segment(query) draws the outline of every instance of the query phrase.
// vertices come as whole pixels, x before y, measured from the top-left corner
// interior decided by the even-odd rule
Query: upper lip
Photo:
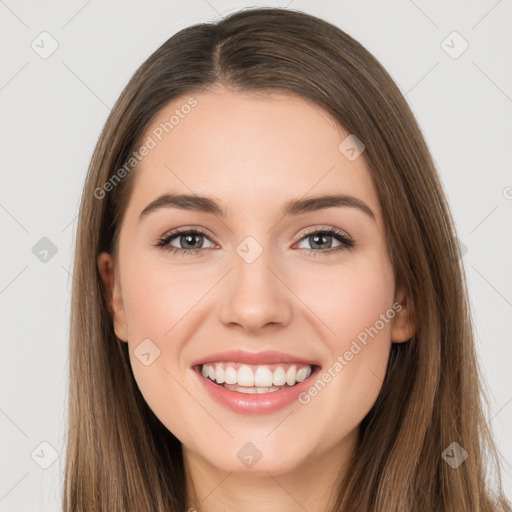
[[[202,365],[202,364],[225,361],[228,362],[236,362],[248,364],[261,364],[288,363],[295,363],[314,366],[319,364],[312,360],[296,356],[291,354],[275,351],[252,352],[241,350],[232,350],[214,353],[196,360],[192,364],[192,366]]]

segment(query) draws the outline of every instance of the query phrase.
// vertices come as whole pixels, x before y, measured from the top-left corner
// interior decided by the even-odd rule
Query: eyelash
[[[302,249],[314,257],[320,255],[330,254],[342,250],[352,250],[356,244],[350,237],[340,230],[335,228],[331,228],[317,229],[313,228],[304,233],[299,242],[308,237],[314,234],[324,234],[333,237],[342,244],[335,248],[323,250]],[[167,250],[167,252],[175,254],[178,253],[183,256],[190,255],[195,256],[199,256],[203,249],[182,249],[168,245],[176,236],[186,234],[196,234],[205,236],[209,238],[201,228],[179,228],[158,239],[154,246]]]

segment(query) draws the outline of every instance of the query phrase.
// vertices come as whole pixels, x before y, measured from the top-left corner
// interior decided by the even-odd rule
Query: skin
[[[217,88],[193,95],[199,104],[137,165],[135,187],[122,222],[117,263],[105,252],[98,257],[98,267],[108,291],[116,335],[129,344],[131,363],[138,386],[150,407],[169,430],[182,442],[191,505],[204,512],[233,510],[257,511],[271,507],[275,511],[325,511],[336,478],[357,442],[359,424],[373,405],[381,389],[392,342],[407,342],[414,332],[403,292],[395,287],[379,199],[363,156],[350,162],[337,148],[348,134],[317,106],[289,93],[248,94]],[[330,367],[364,329],[371,326],[398,301],[403,307],[308,405],[297,403],[275,413],[252,416],[233,413],[211,399],[191,367],[192,361],[218,351],[240,348],[251,351],[277,350],[316,360],[324,368]],[[138,221],[141,210],[163,192],[190,193],[212,196],[228,208],[224,220],[212,214],[163,208]],[[374,211],[375,220],[354,207],[336,207],[280,218],[281,206],[286,200],[340,192],[360,199]],[[200,256],[172,254],[156,246],[158,239],[178,227],[200,227],[207,231]],[[334,238],[320,249],[304,232],[306,227],[341,229],[355,241],[354,249],[325,253],[341,243]],[[134,356],[133,350],[147,337],[160,349],[160,356],[147,367]],[[254,237],[263,249],[262,255],[249,265],[235,250],[248,235]],[[249,441],[263,454],[260,460],[249,469],[235,455]],[[188,95],[165,106],[148,129],[148,135],[188,99]],[[171,243],[176,248],[191,246],[178,234]],[[191,500],[192,484],[198,500]]]

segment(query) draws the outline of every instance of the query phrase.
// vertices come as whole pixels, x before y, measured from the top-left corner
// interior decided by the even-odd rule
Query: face
[[[395,286],[379,199],[363,157],[338,147],[349,135],[318,107],[294,95],[282,93],[252,95],[219,89],[192,95],[196,103],[192,108],[183,108],[191,96],[176,99],[159,113],[145,135],[155,143],[134,171],[135,186],[120,228],[119,258],[113,264],[108,254],[99,255],[98,265],[111,294],[115,329],[118,338],[128,343],[132,367],[139,389],[154,413],[196,459],[224,471],[283,473],[333,456],[342,458],[356,442],[358,426],[375,402],[383,383],[391,342],[403,342],[411,336],[404,299]],[[293,208],[283,216],[283,209],[292,202],[334,195],[353,197],[359,202],[308,203],[310,208]],[[163,195],[192,195],[192,199],[173,206],[167,199],[147,207]],[[206,377],[200,371],[205,360],[219,370]],[[253,377],[263,392],[245,393]],[[197,208],[197,197],[205,197],[218,204],[219,213],[203,200]],[[214,383],[210,378],[227,381],[235,376],[238,384]],[[162,129],[178,108],[172,128]]]

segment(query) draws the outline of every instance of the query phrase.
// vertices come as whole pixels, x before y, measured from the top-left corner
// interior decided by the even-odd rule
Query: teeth
[[[286,373],[286,381],[289,386],[293,386],[296,381],[296,370],[295,366],[290,366],[290,367]]]
[[[254,386],[265,387],[272,386],[273,382],[273,374],[268,367],[261,366],[257,368],[257,369],[254,375]]]
[[[251,394],[255,394],[255,393],[259,394],[277,391],[281,389],[280,387],[270,386],[272,387],[247,387],[235,385],[224,385],[225,388],[234,391]]]
[[[202,375],[219,384],[224,384],[224,387],[229,389],[241,387],[246,388],[241,392],[256,393],[264,393],[279,390],[274,386],[292,386],[299,382],[303,381],[311,375],[312,369],[310,365],[285,364],[277,365],[250,365],[228,362],[220,362],[203,364],[201,370]],[[232,389],[238,391],[240,389]]]
[[[254,386],[254,374],[252,370],[247,366],[241,366],[238,371],[238,384],[241,386]]]
[[[273,384],[281,386],[285,384],[286,382],[286,374],[283,368],[280,366],[274,371],[273,376]]]
[[[216,366],[216,371],[215,380],[220,384],[222,384],[225,380],[225,373],[223,368],[219,365]]]
[[[228,366],[225,370],[225,383],[228,384],[236,384],[238,380],[238,372],[232,367]],[[215,378],[211,380],[216,380],[216,378]]]
[[[302,367],[304,368],[300,368],[295,377],[298,382],[301,382],[307,378],[310,374],[311,373],[310,368],[308,368]]]

